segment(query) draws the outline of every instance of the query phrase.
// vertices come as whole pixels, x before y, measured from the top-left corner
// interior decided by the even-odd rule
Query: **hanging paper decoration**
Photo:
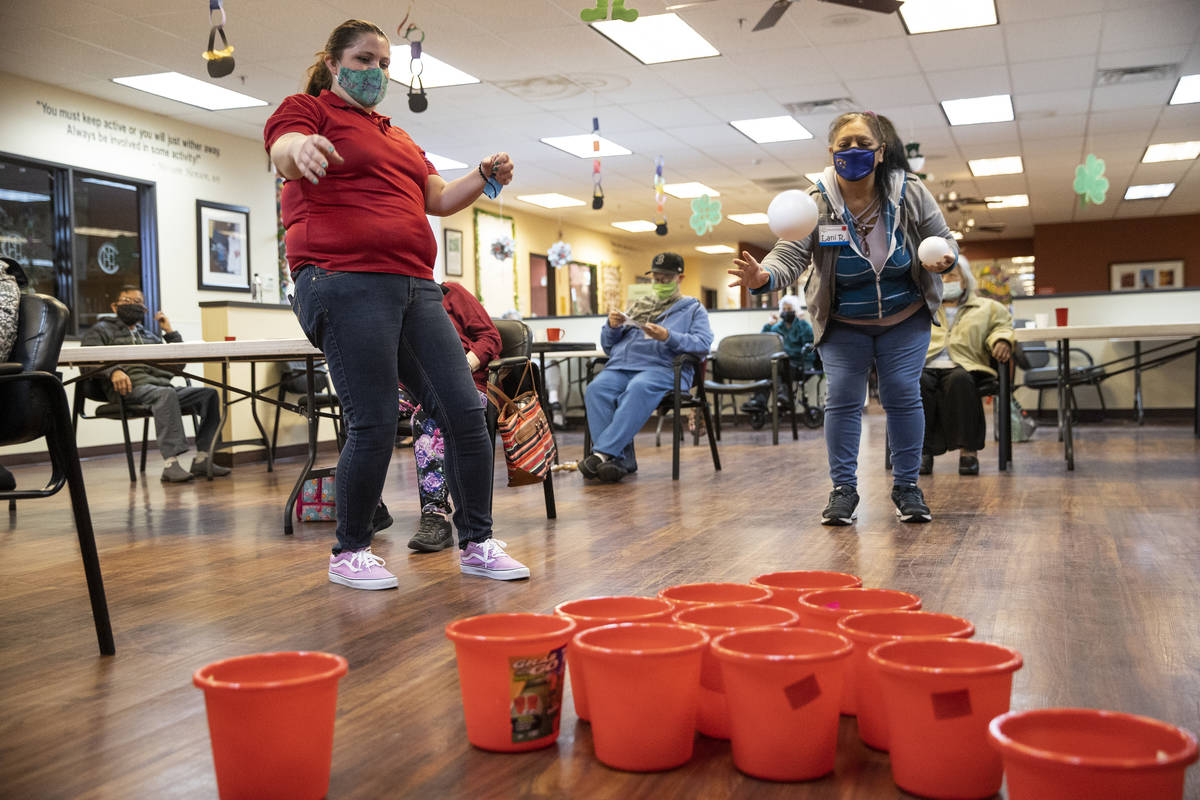
[[[515,247],[515,243],[512,237],[506,235],[498,238],[491,243],[491,253],[495,259],[502,262],[512,258]]]
[[[550,246],[547,258],[550,265],[555,268],[560,268],[567,265],[572,260],[572,249],[570,245],[564,241],[560,240]]]
[[[229,44],[223,27],[226,22],[226,14],[222,5],[222,0],[209,0],[210,31],[207,49],[202,55],[206,63],[206,69],[211,78],[219,78],[230,74],[234,70],[235,62],[233,57],[234,47]],[[215,39],[218,34],[224,46],[221,50],[215,49]],[[219,23],[214,16],[214,12],[219,12]]]
[[[604,194],[601,182],[601,160],[599,156],[600,146],[600,141],[598,117],[593,117],[593,128],[592,132],[593,140],[593,152],[596,154],[593,161],[593,171],[592,175],[593,183],[593,188],[592,209],[597,210],[602,209],[604,201]]]
[[[692,200],[691,205],[692,215],[690,219],[690,225],[697,235],[701,236],[712,230],[722,220],[720,201],[714,199],[707,195],[703,195]]]
[[[611,4],[611,16],[608,0],[595,0],[596,4],[594,8],[581,9],[580,18],[587,23],[610,19],[629,22],[635,21],[639,15],[638,9],[625,9],[625,0],[614,0]]]
[[[654,190],[655,194],[656,210],[654,221],[656,226],[655,231],[657,235],[666,236],[668,232],[667,221],[665,211],[666,194],[663,174],[664,160],[660,154],[655,161]]]
[[[1012,291],[1008,277],[1000,266],[995,261],[983,266],[977,273],[978,291],[979,295],[997,301],[1006,306],[1011,303]]]
[[[1089,202],[1098,205],[1104,203],[1109,185],[1108,179],[1104,176],[1105,162],[1090,153],[1083,164],[1076,167],[1075,176],[1073,184],[1074,191],[1080,196],[1081,205],[1086,206]]]

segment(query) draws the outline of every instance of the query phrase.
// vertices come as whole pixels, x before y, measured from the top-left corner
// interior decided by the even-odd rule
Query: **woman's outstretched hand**
[[[729,285],[731,287],[744,286],[750,289],[756,289],[766,284],[770,279],[770,274],[762,268],[758,261],[747,252],[743,250],[741,259],[735,258],[733,262],[737,269],[728,270],[728,274],[736,277]]]

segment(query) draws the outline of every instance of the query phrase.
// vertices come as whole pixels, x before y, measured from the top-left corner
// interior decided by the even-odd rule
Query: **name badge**
[[[830,222],[822,222],[818,227],[820,246],[832,246],[845,245],[849,243],[848,225],[836,221]]]

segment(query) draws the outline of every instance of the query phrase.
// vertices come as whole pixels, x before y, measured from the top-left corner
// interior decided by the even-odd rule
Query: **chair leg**
[[[778,407],[779,403],[778,382],[777,364],[773,364],[772,375],[772,386],[770,394],[772,434],[772,445],[778,445],[779,441],[779,418]]]
[[[716,440],[721,441],[721,429],[722,405],[721,395],[719,394],[714,397],[714,401],[716,408],[716,413],[712,420],[712,427],[709,429],[714,431]]]
[[[553,471],[550,471],[543,483],[547,519],[556,519],[556,506],[553,482]]]
[[[717,446],[713,428],[713,422],[707,401],[705,400],[701,406],[704,416],[706,432],[715,470],[720,472],[721,468]]]
[[[657,421],[656,426],[656,447],[661,447],[661,433],[665,418],[661,412],[656,412]]]
[[[787,386],[787,399],[789,406],[790,415],[793,440],[798,440],[798,432],[796,412],[796,401],[795,390],[791,381],[789,380]]]
[[[272,460],[275,458],[277,445],[281,406],[277,404],[275,407],[273,430],[270,447],[271,449]],[[285,390],[281,382],[277,398],[279,403],[283,402],[285,398]]]
[[[137,472],[135,468],[132,451],[132,445],[128,427],[128,420],[122,417],[121,422],[124,439],[125,451],[131,483],[137,483]]]
[[[147,455],[148,445],[148,437],[149,417],[143,418],[143,431],[140,461],[140,472],[144,475],[146,468]]]
[[[681,442],[683,434],[682,429],[682,413],[679,390],[673,393],[674,404],[673,407],[673,430],[672,434],[673,448],[673,453],[672,480],[678,480],[680,467],[680,454]]]
[[[1093,384],[1094,388],[1096,389],[1101,409],[1101,421],[1105,421],[1107,414],[1107,410],[1100,384],[1099,382]]]

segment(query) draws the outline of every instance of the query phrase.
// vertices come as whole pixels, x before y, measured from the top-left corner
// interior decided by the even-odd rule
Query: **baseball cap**
[[[684,259],[679,255],[672,252],[664,252],[656,255],[652,261],[651,269],[644,274],[648,275],[654,272],[662,272],[682,275],[684,271]]]

